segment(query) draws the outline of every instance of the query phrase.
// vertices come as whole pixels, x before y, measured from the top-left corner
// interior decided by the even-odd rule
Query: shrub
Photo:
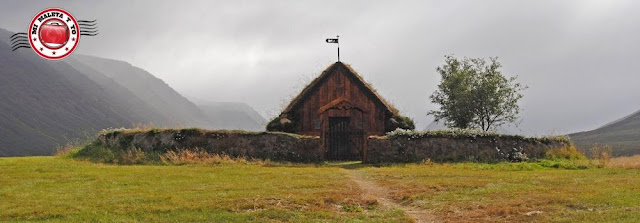
[[[120,164],[130,165],[137,164],[143,164],[148,162],[149,160],[146,153],[139,148],[132,148],[134,149],[130,149],[119,152],[116,162]]]
[[[87,144],[76,153],[69,156],[73,158],[87,159],[93,162],[108,163],[113,163],[117,161],[117,155],[113,150],[98,142],[92,142],[94,143]]]
[[[249,163],[244,157],[236,158],[235,159],[225,154],[216,154],[210,153],[202,149],[198,148],[193,149],[189,149],[171,150],[160,156],[161,161],[166,164],[176,164],[180,165],[185,164],[210,164],[233,163]]]
[[[56,149],[54,153],[54,156],[65,157],[72,157],[84,147],[94,141],[96,137],[91,135],[86,134],[82,137],[73,139],[67,141],[64,145],[60,145],[56,146]]]
[[[396,114],[391,118],[389,120],[389,124],[392,130],[393,129],[397,129],[414,130],[415,126],[414,122],[411,118],[404,116]]]
[[[77,153],[81,148],[81,146],[79,146],[72,144],[65,144],[64,146],[60,147],[57,148],[54,154],[55,156],[68,157],[73,155],[71,154]]]
[[[600,168],[604,167],[608,164],[612,157],[612,147],[608,145],[604,145],[594,144],[591,149],[591,155],[593,160],[596,161],[596,166]]]
[[[573,144],[569,144],[563,148],[552,149],[547,151],[546,154],[546,158],[551,159],[561,159],[578,160],[582,160],[586,159],[585,155],[580,152],[576,148]]]
[[[289,119],[278,116],[274,118],[267,124],[266,129],[268,131],[285,132],[290,133],[294,133],[295,131],[295,127],[294,122]]]

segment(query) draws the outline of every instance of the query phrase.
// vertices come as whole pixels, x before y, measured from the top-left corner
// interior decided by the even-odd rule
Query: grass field
[[[400,206],[427,210],[439,221],[509,222],[516,221],[546,221],[640,222],[640,169],[611,167],[583,169],[572,164],[524,163],[481,164],[473,163],[451,164],[413,164],[376,167],[351,163],[338,163],[318,165],[293,165],[262,163],[232,163],[212,165],[106,165],[60,157],[25,157],[21,158],[0,158],[0,221],[83,221],[122,222],[140,221],[149,222],[237,221],[276,222],[284,221],[305,222],[411,222],[413,217],[401,208],[386,206],[375,197],[365,196],[367,188],[361,188],[352,180],[354,175],[378,185],[389,198]]]
[[[489,222],[555,221],[566,222],[640,222],[640,170],[634,169],[604,168],[577,169],[573,170],[546,168],[536,164],[523,163],[519,164],[475,164],[411,165],[401,167],[373,168],[368,167],[363,170],[369,178],[390,189],[391,197],[404,204],[416,206],[432,211],[441,219],[456,221]]]

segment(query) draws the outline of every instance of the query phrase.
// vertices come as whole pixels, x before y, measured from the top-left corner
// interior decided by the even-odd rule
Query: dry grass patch
[[[621,168],[630,169],[640,169],[640,155],[633,155],[635,156],[623,157],[617,157],[611,158],[607,164],[607,167]]]
[[[78,149],[77,147],[71,144],[64,144],[66,145],[56,148],[56,151],[54,152],[54,156],[66,156],[73,153],[74,151]]]
[[[185,149],[175,150],[169,151],[164,154],[160,155],[160,158],[163,163],[170,164],[211,164],[234,163],[248,163],[247,159],[243,157],[233,158],[225,154],[218,154],[210,153],[202,149],[198,148],[192,149]],[[268,163],[268,161],[260,161],[260,163]],[[253,160],[253,162],[258,162],[258,160]]]

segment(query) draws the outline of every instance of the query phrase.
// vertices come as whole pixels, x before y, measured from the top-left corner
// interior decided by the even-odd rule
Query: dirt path
[[[388,207],[402,210],[409,216],[419,223],[436,222],[441,222],[432,214],[427,210],[422,209],[415,207],[402,205],[394,201],[390,196],[390,189],[378,185],[374,182],[365,178],[363,175],[356,170],[350,169],[345,169],[351,179],[358,184],[358,185],[364,192],[363,197],[371,197],[376,198],[380,205]]]

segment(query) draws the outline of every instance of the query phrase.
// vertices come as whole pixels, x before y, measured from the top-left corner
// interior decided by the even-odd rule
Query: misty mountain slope
[[[214,128],[221,129],[235,129],[259,131],[264,130],[266,121],[260,114],[247,104],[238,102],[208,102],[200,100],[195,100],[197,104],[210,119],[215,121]]]
[[[640,111],[637,111],[623,118],[607,124],[595,130],[575,133],[569,135],[579,149],[587,152],[593,144],[604,144],[612,146],[614,155],[621,156],[640,154]]]
[[[134,121],[139,122],[144,121],[145,117],[133,115],[131,110],[123,106],[99,85],[78,71],[69,66],[62,61],[46,61],[35,54],[29,49],[11,50],[8,39],[3,38],[0,42],[0,112],[0,156],[35,155],[51,154],[54,150],[56,145],[66,143],[68,139],[79,137],[85,134],[93,134],[100,129],[112,127],[121,127],[129,124]],[[7,37],[12,33],[0,28],[0,36]]]
[[[138,124],[145,124],[152,123],[160,125],[169,125],[169,117],[164,116],[145,101],[143,100],[128,89],[122,86],[109,77],[94,69],[70,57],[65,59],[65,62],[72,65],[72,67],[88,77],[95,82],[100,85],[103,90],[108,93],[108,96],[117,100],[121,106],[125,107],[131,111],[131,114],[135,116],[135,121],[142,122]]]
[[[101,129],[113,127],[128,127],[140,123],[153,123],[161,127],[190,127],[255,130],[262,130],[265,120],[247,104],[231,102],[219,103],[209,102],[199,107],[178,93],[161,80],[147,72],[125,62],[89,56],[74,55],[59,61],[49,61],[39,57],[29,49],[22,49],[12,52],[7,38],[0,38],[0,111],[0,156],[45,155],[52,154],[56,146],[66,144],[69,140],[87,135],[93,135]],[[8,37],[13,33],[0,28],[0,36]]]
[[[202,111],[193,103],[181,95],[161,80],[146,71],[131,65],[126,62],[115,60],[83,55],[73,55],[73,59],[68,62],[74,66],[85,65],[107,76],[136,95],[151,106],[156,111],[166,118],[170,126],[178,126],[189,127],[193,126],[204,127],[213,127],[212,123]]]

